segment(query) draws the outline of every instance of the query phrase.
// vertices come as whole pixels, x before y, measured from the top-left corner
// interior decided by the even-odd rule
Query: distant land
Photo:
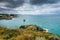
[[[15,14],[4,14],[0,13],[0,20],[5,20],[3,19],[8,20],[12,20],[10,19],[14,18],[18,16]]]

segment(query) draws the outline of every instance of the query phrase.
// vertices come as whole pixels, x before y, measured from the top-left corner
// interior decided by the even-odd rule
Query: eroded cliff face
[[[14,28],[12,29],[10,28],[6,28],[2,26],[0,26],[0,40],[60,40],[60,36],[58,36],[58,35],[47,32],[45,32],[43,28],[40,28],[40,26],[34,25],[23,25],[18,28]]]

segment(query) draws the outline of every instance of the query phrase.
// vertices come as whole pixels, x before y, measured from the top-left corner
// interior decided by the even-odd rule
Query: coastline
[[[23,25],[18,28],[13,28],[15,29],[11,28],[7,28],[0,26],[0,37],[1,35],[0,39],[2,39],[6,40],[4,39],[9,40],[7,39],[11,40],[15,39],[13,40],[21,40],[19,39],[24,40],[22,39],[26,40],[25,39],[26,36],[27,40],[34,40],[34,39],[39,40],[37,39],[41,40],[40,39],[44,40],[42,39],[47,40],[48,40],[52,39],[50,40],[57,39],[60,40],[59,37],[60,39],[60,36],[49,32],[47,32],[42,28],[37,25]],[[3,30],[3,31],[2,32],[2,30]],[[3,36],[4,35],[6,36]],[[8,36],[7,37],[7,35],[8,35]],[[31,39],[31,38],[32,38],[33,39]]]

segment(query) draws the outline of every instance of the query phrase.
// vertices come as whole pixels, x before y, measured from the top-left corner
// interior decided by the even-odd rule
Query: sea
[[[3,26],[10,28],[16,28],[21,26],[22,25],[37,25],[41,27],[42,28],[47,28],[49,31],[51,33],[60,35],[60,15],[18,15],[18,17],[14,18],[11,20],[0,20],[0,25]],[[24,22],[24,20],[25,20],[25,21]]]

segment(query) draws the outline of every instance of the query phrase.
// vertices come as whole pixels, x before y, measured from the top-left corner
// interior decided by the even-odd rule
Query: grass
[[[40,31],[36,29],[37,26],[34,25],[29,25],[30,26],[26,25],[26,28],[25,29],[24,28],[16,28],[17,29],[5,28],[6,27],[0,26],[0,40],[38,40],[38,39],[42,39],[43,40],[44,39],[44,40],[50,40],[49,36],[57,37],[57,38],[60,38],[60,36],[58,35],[47,32]],[[28,26],[28,27],[27,27]],[[59,39],[60,40],[60,39]]]

